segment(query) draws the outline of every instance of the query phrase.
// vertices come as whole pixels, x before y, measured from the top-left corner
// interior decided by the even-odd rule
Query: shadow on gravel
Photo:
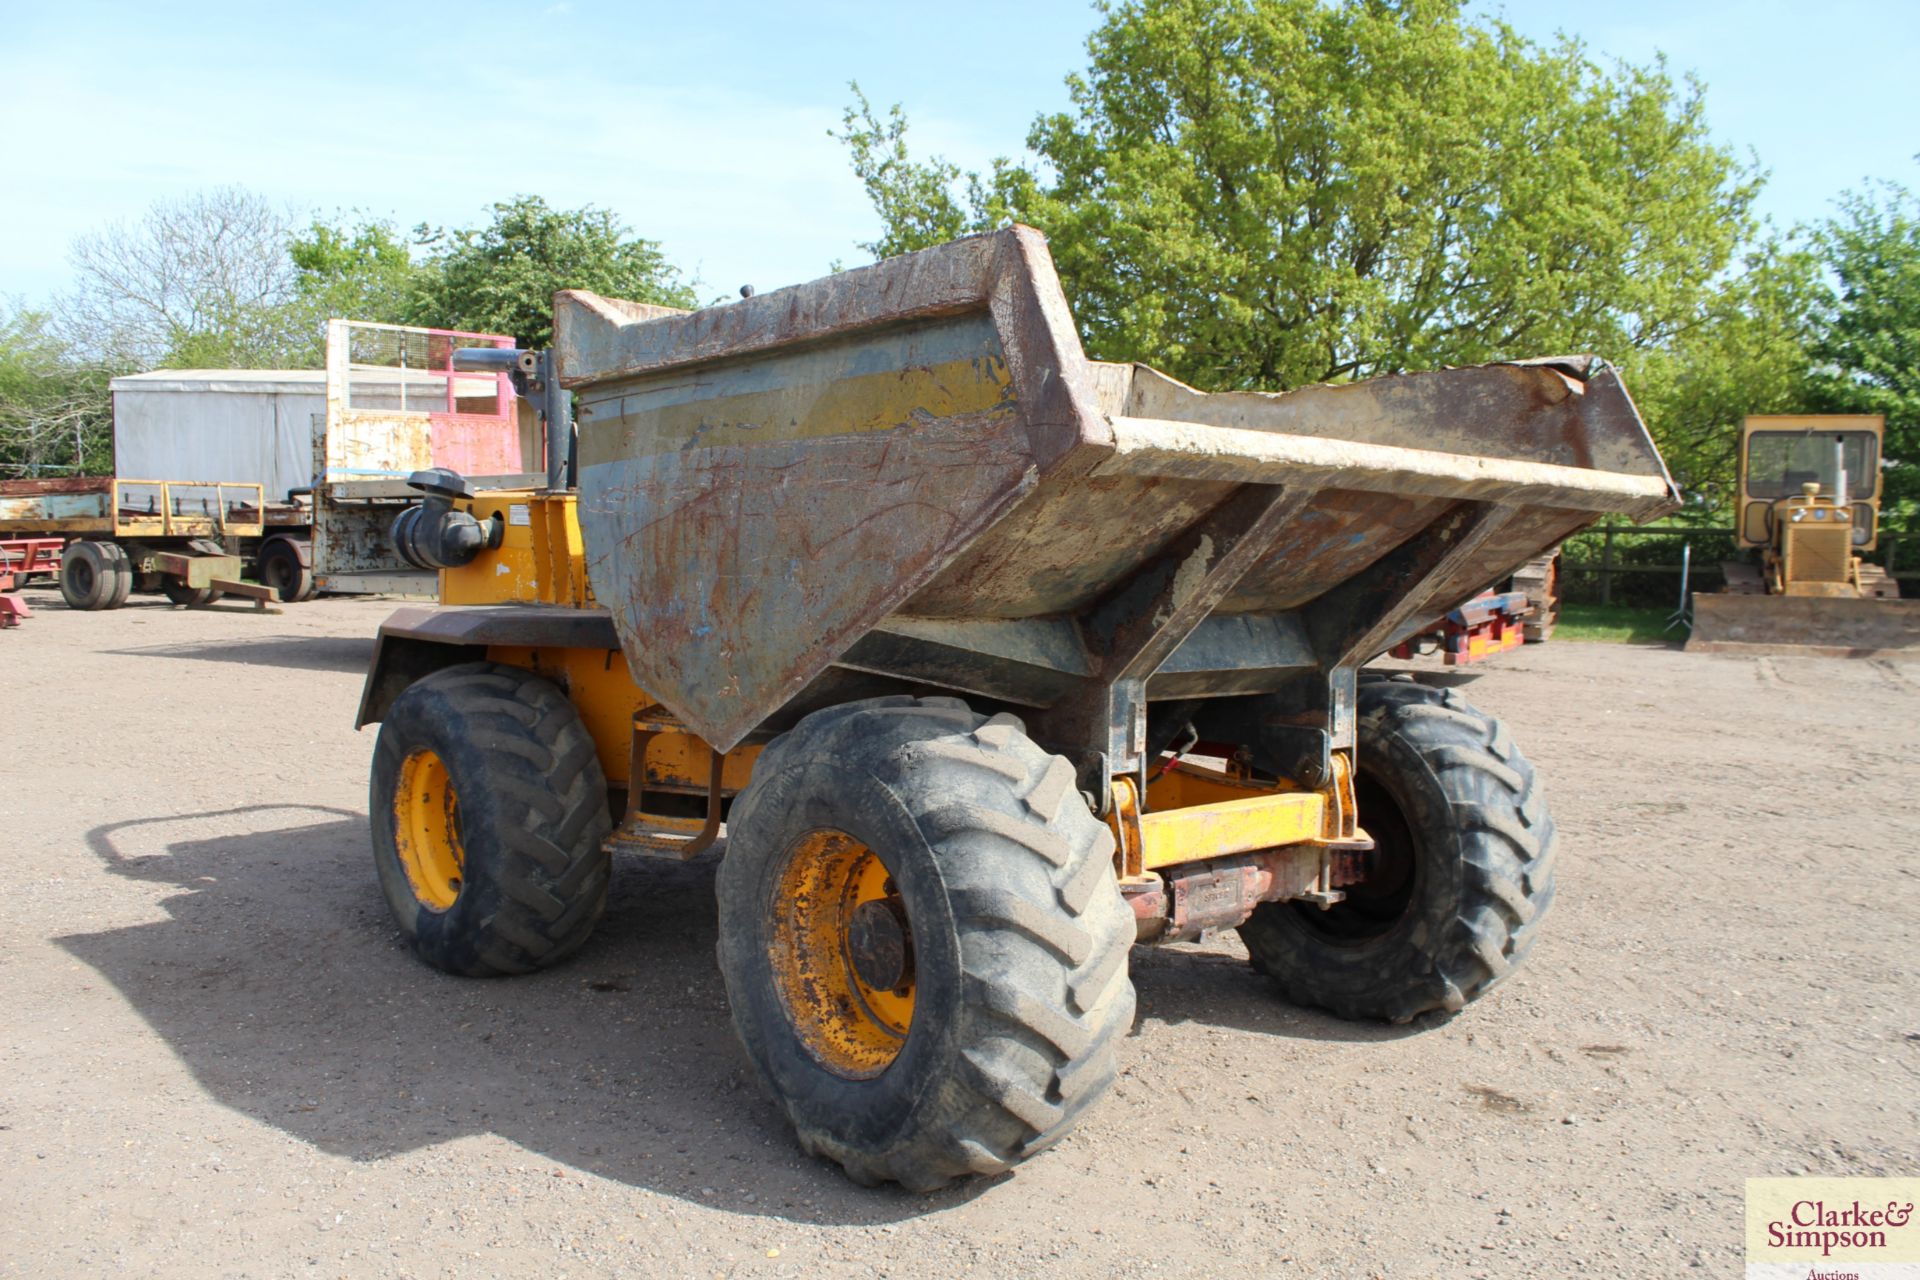
[[[1376,1043],[1406,1038],[1442,1025],[1438,1019],[1423,1017],[1399,1026],[1369,1021],[1351,1021],[1288,1003],[1272,982],[1237,956],[1176,946],[1135,948],[1130,961],[1138,1002],[1137,1024],[1198,1022],[1252,1033],[1326,1042]]]
[[[125,822],[93,828],[87,843],[113,875],[177,888],[161,921],[58,939],[64,949],[108,978],[172,1049],[214,1100],[329,1153],[370,1161],[484,1133],[521,1145],[488,1174],[507,1179],[587,1172],[732,1211],[823,1224],[879,1224],[937,1212],[999,1186],[979,1181],[928,1197],[855,1188],[835,1167],[804,1155],[737,1048],[716,966],[712,855],[688,864],[622,860],[607,916],[583,952],[550,972],[504,980],[454,979],[423,966],[404,946],[374,883],[364,814],[297,804]],[[1241,960],[1198,951],[1137,949],[1133,959],[1142,1020],[1200,1021],[1254,1032],[1314,1039],[1381,1040],[1412,1030],[1346,1022],[1288,1005]]]
[[[803,1155],[737,1049],[714,961],[713,863],[622,862],[606,919],[583,952],[550,972],[505,980],[454,979],[425,967],[405,949],[374,883],[364,815],[316,806],[256,806],[210,814],[105,825],[88,833],[89,845],[115,875],[178,887],[163,921],[58,939],[62,947],[109,979],[175,1052],[214,1100],[332,1154],[371,1161],[476,1134],[495,1134],[523,1147],[486,1174],[511,1181],[583,1171],[732,1211],[821,1224],[880,1225],[946,1209],[994,1187],[980,1182],[927,1197],[855,1188],[835,1167]]]
[[[370,664],[374,643],[373,637],[335,636],[270,636],[253,639],[235,639],[201,643],[152,645],[105,651],[116,655],[201,660],[308,670],[365,672]]]

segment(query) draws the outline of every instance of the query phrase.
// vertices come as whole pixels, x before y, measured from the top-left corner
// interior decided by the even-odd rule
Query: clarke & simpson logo
[[[1805,1178],[1748,1179],[1746,1186],[1747,1280],[1920,1280],[1920,1221],[1915,1218],[1915,1204],[1920,1201],[1920,1178]]]

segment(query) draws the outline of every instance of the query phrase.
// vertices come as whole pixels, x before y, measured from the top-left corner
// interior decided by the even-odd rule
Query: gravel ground
[[[1525,972],[1456,1019],[1394,1028],[1345,1022],[1285,1005],[1248,969],[1236,940],[1135,954],[1141,1013],[1117,1089],[1072,1136],[1010,1178],[924,1198],[861,1190],[798,1151],[734,1045],[713,957],[712,864],[622,863],[608,919],[577,959],[540,976],[491,983],[444,978],[409,958],[378,897],[367,850],[364,779],[373,736],[349,727],[381,601],[322,601],[275,615],[177,611],[146,600],[115,614],[73,614],[36,586],[34,619],[0,637],[7,691],[0,810],[0,1275],[366,1276],[1731,1275],[1740,1271],[1743,1179],[1763,1174],[1915,1174],[1920,1116],[1920,664],[1802,658],[1747,659],[1569,642],[1524,650],[1494,663],[1467,693],[1507,721],[1546,777],[1562,833],[1559,901]]]

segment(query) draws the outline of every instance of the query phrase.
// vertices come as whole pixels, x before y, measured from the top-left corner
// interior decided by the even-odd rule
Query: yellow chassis
[[[1107,822],[1115,836],[1115,865],[1124,888],[1158,883],[1167,869],[1254,853],[1288,852],[1299,896],[1327,904],[1340,899],[1330,859],[1335,851],[1365,848],[1368,837],[1358,828],[1350,757],[1336,751],[1331,783],[1316,791],[1280,781],[1256,781],[1229,764],[1219,768],[1187,760],[1152,764],[1143,797],[1138,777],[1115,777]],[[726,753],[716,753],[633,679],[618,649],[498,643],[485,646],[487,660],[539,672],[566,690],[595,743],[606,776],[627,793],[626,813],[610,839],[615,847],[684,859],[706,849],[718,836],[725,802],[746,787],[766,739],[755,736]],[[444,606],[549,606],[574,610],[597,608],[586,574],[574,494],[518,490],[482,493],[471,502],[472,515],[504,522],[502,542],[464,566],[440,572],[440,598]],[[660,811],[662,797],[681,797],[673,812]]]

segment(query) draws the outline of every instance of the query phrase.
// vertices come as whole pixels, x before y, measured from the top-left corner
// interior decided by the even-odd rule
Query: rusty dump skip
[[[672,314],[574,292],[555,300],[560,379],[580,394],[580,515],[593,591],[609,608],[636,680],[717,748],[867,687],[932,686],[1019,708],[1040,740],[1103,755],[1115,773],[1135,766],[1145,750],[1149,700],[1280,693],[1299,737],[1303,781],[1326,749],[1350,744],[1352,669],[1607,511],[1647,518],[1671,507],[1675,491],[1623,385],[1603,360],[1575,357],[1416,374],[1280,394],[1203,394],[1140,366],[1096,364],[1084,356],[1042,236],[1017,226],[706,311]]]

